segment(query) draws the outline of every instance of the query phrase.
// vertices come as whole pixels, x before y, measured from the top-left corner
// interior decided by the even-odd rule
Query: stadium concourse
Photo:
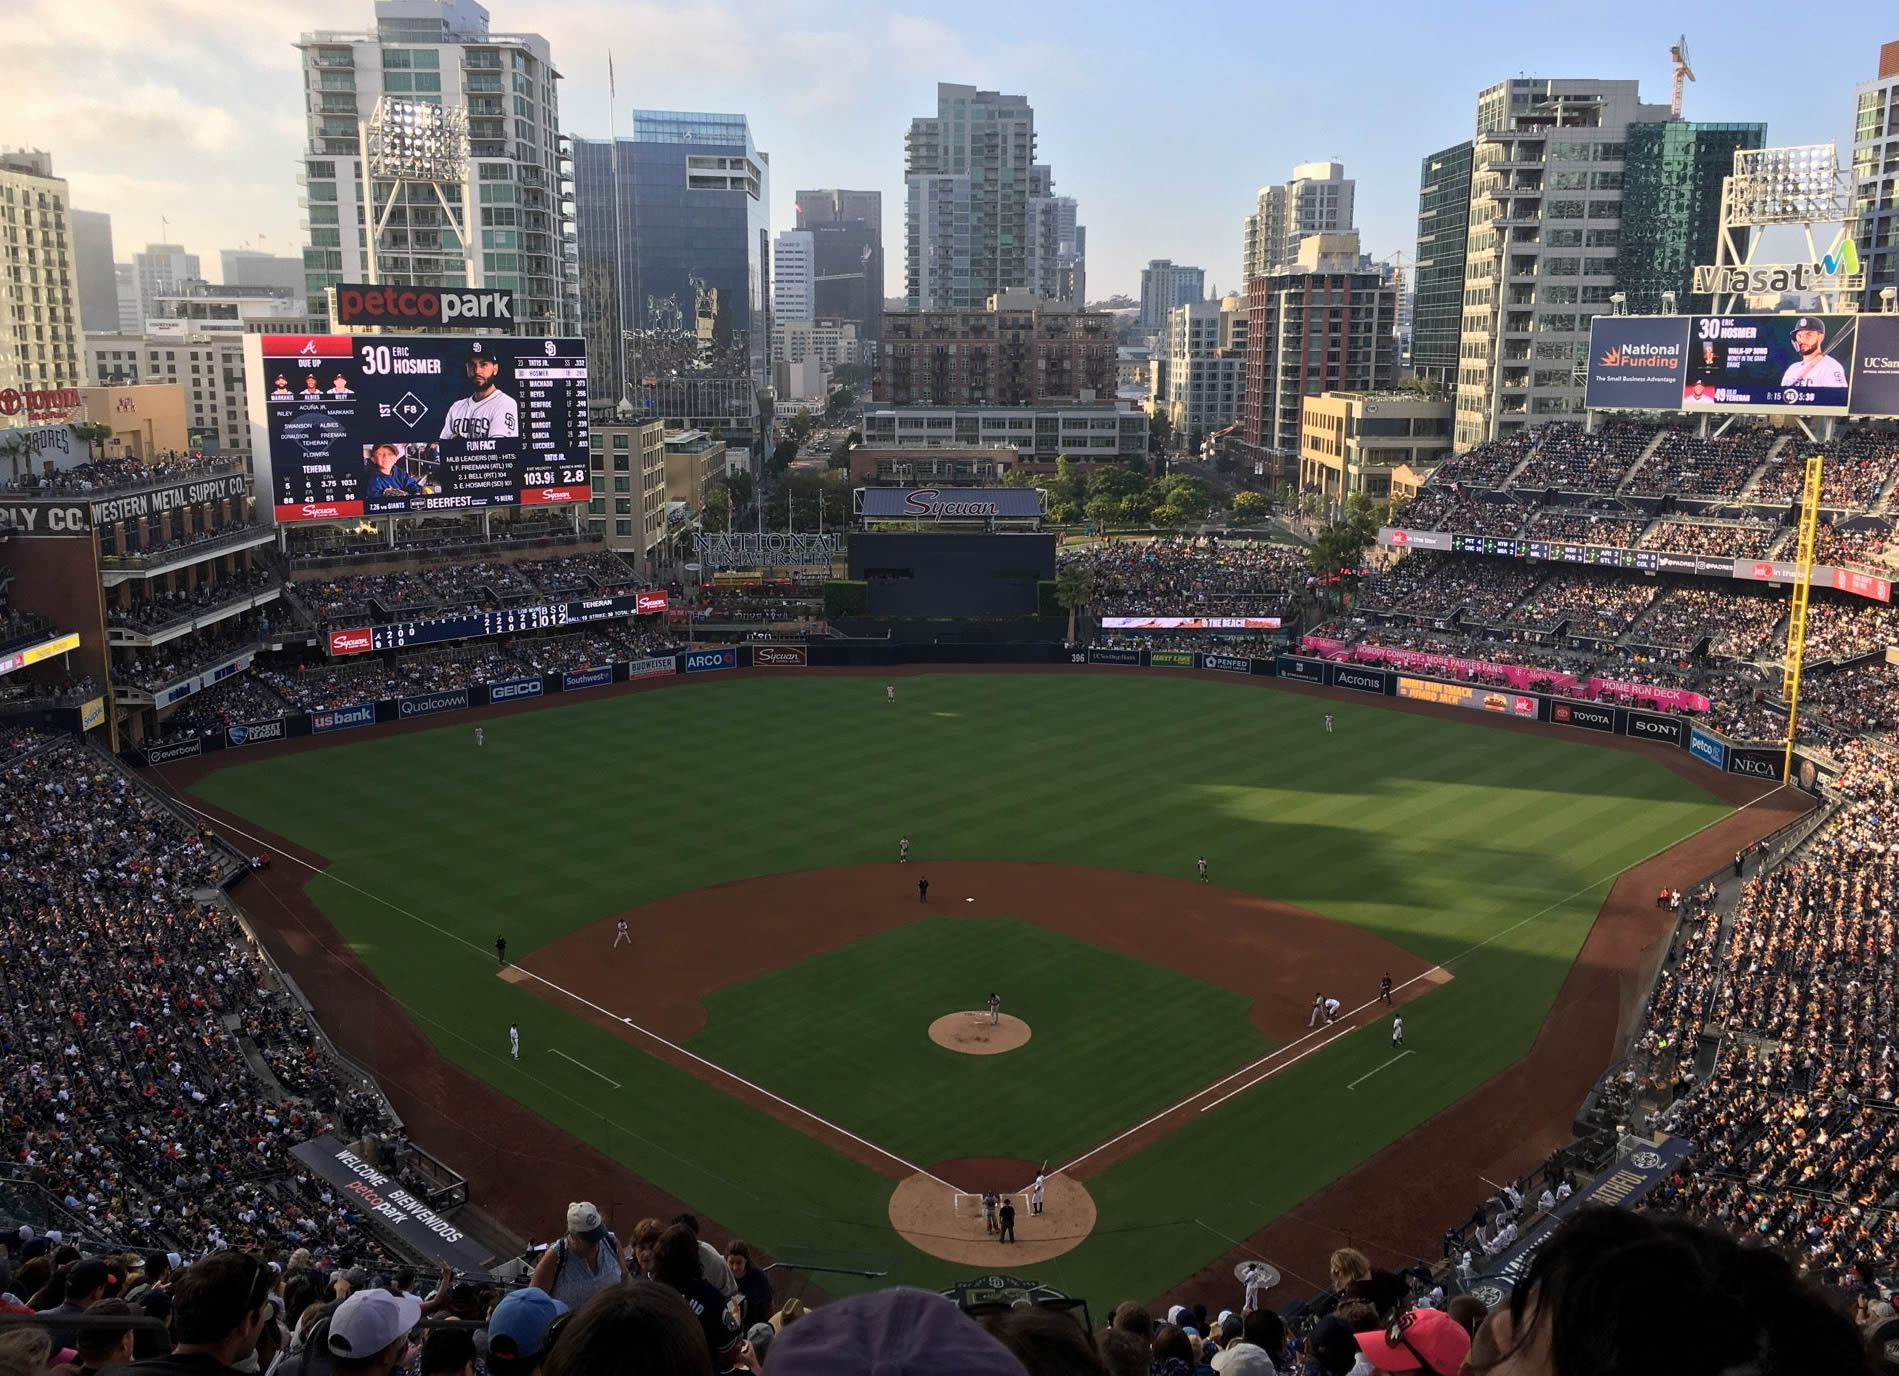
[[[1422,1351],[1446,1372],[1495,1343],[1544,1302],[1553,1315],[1539,1370],[1594,1371],[1585,1339],[1642,1354],[1644,1370],[1860,1370],[1862,1344],[1892,1339],[1899,1247],[1894,981],[1899,682],[1883,653],[1899,636],[1890,601],[1828,586],[1813,595],[1799,737],[1832,764],[1821,807],[1793,833],[1677,900],[1681,924],[1624,1060],[1611,1068],[1584,1116],[1693,1145],[1663,1163],[1642,1211],[1571,1211],[1591,1190],[1588,1152],[1562,1152],[1528,1178],[1473,1190],[1436,1254],[1342,1245],[1319,1295],[1221,1277],[1186,1308],[1090,1295],[1099,1333],[1039,1306],[968,1318],[897,1291],[828,1303],[816,1291],[791,1304],[744,1243],[702,1246],[679,1201],[652,1201],[653,1217],[611,1220],[623,1253],[598,1289],[580,1267],[544,1282],[585,1313],[553,1332],[553,1306],[476,1275],[416,1281],[420,1261],[290,1150],[328,1132],[403,1179],[404,1144],[385,1101],[346,1066],[248,937],[220,892],[247,863],[169,810],[112,756],[69,734],[14,726],[0,738],[0,899],[8,956],[0,966],[0,1217],[0,1290],[96,1369],[134,1320],[160,1320],[128,1341],[142,1354],[170,1341],[214,1344],[224,1364],[298,1374],[343,1331],[395,1343],[419,1317],[476,1324],[486,1371],[554,1370],[705,1343],[715,1361],[676,1370],[869,1370],[877,1335],[897,1334],[954,1371],[1349,1371],[1361,1350],[1388,1371]],[[1386,551],[1349,605],[1286,544],[1167,537],[1089,546],[1063,556],[1091,570],[1091,644],[1216,650],[1291,642],[1330,658],[1428,660],[1432,675],[1692,714],[1738,740],[1778,740],[1784,591],[1731,576],[1434,550]],[[240,668],[146,716],[144,743],[175,741],[276,715],[643,657],[672,646],[677,626],[642,617],[550,636],[460,640],[432,650],[339,658],[260,650],[383,618],[426,619],[653,584],[614,555],[551,527],[417,532],[394,549],[331,531],[285,560],[242,543],[264,529],[245,518],[118,551],[131,568],[208,546],[202,578],[134,581],[111,604],[113,681],[151,691],[247,653]],[[1392,524],[1403,529],[1733,559],[1784,560],[1799,457],[1783,433],[1551,426],[1449,460]],[[1870,579],[1890,578],[1895,464],[1891,432],[1847,430],[1827,446],[1825,559]],[[708,592],[691,618],[808,621],[810,598],[750,590]],[[1281,627],[1139,632],[1101,626],[1102,617],[1279,618]],[[554,1154],[532,1183],[542,1199],[572,1199],[604,1161]],[[594,1257],[605,1220],[579,1203],[534,1228]],[[58,478],[60,493],[126,491],[155,475],[105,466]],[[0,1330],[0,1370],[39,1370],[51,1354]],[[476,1354],[444,1327],[418,1369],[443,1372]],[[37,702],[89,692],[83,676],[45,675]],[[1624,1264],[1592,1275],[1588,1313],[1577,1278],[1611,1247]],[[43,633],[39,619],[1,603],[9,635]],[[1384,1235],[1376,1208],[1349,1222],[1359,1240]],[[1681,1324],[1646,1321],[1659,1288]]]

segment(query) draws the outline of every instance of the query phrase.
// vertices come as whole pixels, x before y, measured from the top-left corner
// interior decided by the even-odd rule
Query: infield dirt
[[[1670,921],[1652,902],[1659,886],[1688,887],[1727,865],[1734,851],[1765,837],[1813,806],[1812,798],[1711,771],[1678,749],[1592,734],[1588,744],[1646,755],[1742,811],[1625,874],[1614,887],[1527,1057],[1168,1291],[1167,1299],[1230,1307],[1238,1298],[1233,1267],[1249,1257],[1269,1259],[1287,1275],[1276,1301],[1322,1288],[1330,1250],[1357,1245],[1381,1265],[1437,1254],[1437,1239],[1485,1194],[1484,1182],[1517,1176],[1569,1139],[1572,1116],[1602,1070],[1613,1061],[1662,957]],[[387,993],[304,891],[308,876],[328,861],[239,817],[181,798],[246,853],[266,847],[281,863],[238,882],[232,892],[261,938],[308,995],[334,1044],[378,1078],[415,1141],[464,1173],[481,1208],[524,1239],[558,1231],[574,1177],[598,1182],[596,1197],[620,1232],[641,1216],[670,1217],[690,1207],[448,1061]],[[1510,731],[1541,733],[1556,729],[1438,705],[1253,678],[1251,686]],[[332,737],[303,737],[247,749],[236,757],[220,752],[149,769],[145,777],[174,794],[222,766],[332,745]],[[475,723],[559,704],[539,700],[351,731],[353,741]],[[1031,666],[991,666],[974,670],[918,666],[851,670],[744,670],[721,678],[820,673],[887,679],[946,672],[1075,672]],[[687,679],[664,679],[591,690],[574,700],[689,688]],[[705,1219],[708,1239],[721,1244],[732,1234]],[[1233,676],[1180,670],[1183,675],[1233,684]],[[1089,668],[1088,673],[1141,674],[1141,669]]]

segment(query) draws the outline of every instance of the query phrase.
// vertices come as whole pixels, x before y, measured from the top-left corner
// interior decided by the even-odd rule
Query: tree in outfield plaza
[[[776,479],[786,472],[791,462],[797,458],[799,451],[799,444],[794,440],[787,438],[776,445],[767,461],[765,474],[770,478]]]
[[[701,513],[702,528],[708,531],[721,531],[731,529],[732,506],[726,489],[723,484],[716,481],[707,485]]]
[[[1181,525],[1205,519],[1213,505],[1213,492],[1204,480],[1185,474],[1175,474],[1156,480],[1147,491],[1155,506],[1154,519],[1158,524]],[[1172,519],[1163,519],[1162,511],[1168,512]]]
[[[801,472],[790,476],[787,483],[790,494],[792,528],[797,531],[817,531],[820,523],[819,510],[822,501],[822,524],[825,530],[843,530],[850,522],[851,486],[848,478]],[[776,505],[782,513],[783,504],[781,500]]]
[[[831,382],[840,389],[858,387],[869,380],[869,370],[865,365],[853,363],[839,363],[831,369]]]
[[[1076,623],[1078,611],[1089,603],[1092,592],[1092,574],[1088,567],[1080,563],[1068,563],[1058,567],[1055,582],[1056,601],[1068,612],[1067,642],[1073,644],[1076,639]]]
[[[1311,548],[1312,563],[1316,572],[1329,575],[1344,569],[1355,569],[1361,566],[1366,551],[1376,540],[1380,515],[1376,503],[1363,493],[1355,493],[1347,501],[1340,517],[1321,528]]]
[[[1252,491],[1245,491],[1236,495],[1232,503],[1232,514],[1236,520],[1249,521],[1263,519],[1269,511],[1269,502],[1263,494]]]
[[[736,511],[748,507],[752,502],[755,490],[753,475],[748,470],[740,469],[728,472],[723,478],[732,507]]]
[[[801,406],[785,428],[795,445],[802,445],[816,426],[817,422],[807,407]]]
[[[833,469],[846,469],[849,465],[849,456],[852,449],[861,442],[861,434],[853,429],[831,452],[828,466]]]
[[[1144,497],[1149,484],[1143,476],[1117,464],[1100,468],[1087,477],[1084,487],[1086,497],[1083,509],[1090,520],[1103,524],[1118,520],[1143,520],[1154,504]]]
[[[1173,439],[1173,427],[1165,411],[1157,411],[1150,414],[1149,438],[1148,447],[1150,454],[1164,454],[1169,448]]]
[[[848,412],[855,401],[855,393],[850,386],[840,386],[827,397],[825,410],[826,418],[833,419]]]

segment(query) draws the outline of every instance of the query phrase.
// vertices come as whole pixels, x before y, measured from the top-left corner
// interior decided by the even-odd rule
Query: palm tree
[[[1084,564],[1072,562],[1058,568],[1055,583],[1055,598],[1068,614],[1067,642],[1073,644],[1076,639],[1076,620],[1078,611],[1090,601],[1092,590],[1092,574]]]

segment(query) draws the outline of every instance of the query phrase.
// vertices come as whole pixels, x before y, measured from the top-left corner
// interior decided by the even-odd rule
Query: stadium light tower
[[[1732,271],[1750,268],[1765,236],[1759,231],[1776,227],[1800,228],[1804,234],[1806,263],[1828,265],[1827,273],[1813,283],[1821,313],[1854,312],[1866,282],[1850,238],[1855,222],[1850,175],[1840,168],[1834,144],[1825,144],[1735,151],[1732,172],[1723,182],[1715,268],[1714,312],[1723,315],[1746,311],[1745,293],[1719,290]]]
[[[466,116],[464,109],[382,96],[370,118],[360,124],[361,156],[370,187],[383,180],[390,184],[389,196],[375,211],[369,230],[368,283],[379,284],[381,236],[407,187],[426,186],[432,190],[449,227],[459,240],[466,286],[478,286],[476,262],[464,218],[451,204],[446,189],[466,186],[469,152]],[[464,199],[458,189],[456,201]]]

